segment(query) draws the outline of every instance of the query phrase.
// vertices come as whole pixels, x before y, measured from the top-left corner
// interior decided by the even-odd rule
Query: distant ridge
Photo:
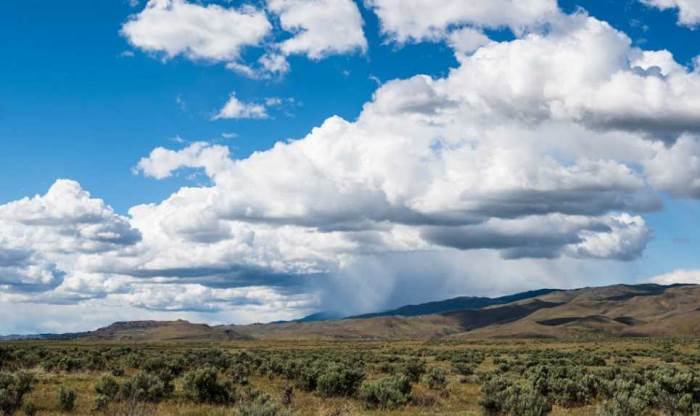
[[[0,338],[6,341],[42,340],[47,341],[76,340],[83,342],[218,342],[252,340],[279,340],[292,341],[315,340],[473,339],[494,338],[552,338],[667,337],[671,336],[700,337],[700,285],[670,285],[641,284],[637,285],[617,285],[566,290],[541,289],[497,298],[462,297],[416,305],[409,305],[389,311],[340,319],[330,314],[315,314],[296,321],[247,325],[227,325],[213,326],[182,321],[144,321],[120,322],[89,332],[66,334],[47,334],[8,336]]]
[[[314,322],[318,321],[333,320],[342,319],[345,317],[341,314],[332,312],[321,312],[312,314],[299,319],[294,322]]]
[[[224,329],[203,324],[197,324],[182,320],[175,321],[141,321],[117,322],[111,325],[89,333],[84,338],[95,340],[122,341],[165,341],[196,340],[219,341],[242,340],[250,338],[231,329]]]
[[[0,335],[0,341],[10,341],[33,340],[67,340],[79,338],[90,333],[87,332],[80,332],[78,333],[73,333],[55,334],[51,333],[33,334],[26,334],[22,335],[18,334],[4,335]]]
[[[382,312],[358,315],[345,318],[346,319],[365,319],[386,316],[400,316],[407,317],[446,313],[456,311],[467,309],[480,309],[490,306],[501,305],[542,296],[556,291],[556,289],[541,289],[539,290],[529,291],[495,298],[481,297],[458,297],[441,301],[437,301],[414,305],[408,305],[395,309]]]

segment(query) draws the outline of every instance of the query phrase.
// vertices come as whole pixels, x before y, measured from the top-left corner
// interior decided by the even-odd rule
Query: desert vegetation
[[[102,414],[107,415],[296,415],[413,414],[560,415],[565,414],[610,416],[643,415],[700,415],[700,342],[690,339],[613,339],[572,342],[535,340],[360,342],[269,342],[133,344],[54,342],[20,342],[0,344],[0,413],[4,415]]]

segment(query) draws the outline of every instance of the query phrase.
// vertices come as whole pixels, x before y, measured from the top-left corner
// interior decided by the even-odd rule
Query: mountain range
[[[698,336],[700,332],[700,286],[694,285],[663,286],[652,284],[620,285],[569,290],[544,289],[495,298],[473,297],[462,297],[416,305],[409,305],[393,310],[338,319],[335,315],[326,313],[315,314],[296,321],[261,324],[212,326],[181,321],[147,321],[119,322],[93,331],[70,334],[45,334],[33,336],[5,337],[0,339],[50,339],[57,340],[76,339],[88,341],[219,341],[242,340],[301,340],[306,339],[353,340],[510,338],[627,337]]]

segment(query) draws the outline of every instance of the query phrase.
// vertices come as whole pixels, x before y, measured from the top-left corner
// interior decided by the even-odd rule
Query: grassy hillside
[[[666,336],[700,336],[700,287],[692,285],[661,286],[655,285],[617,285],[606,287],[559,291],[546,291],[535,297],[524,296],[505,304],[491,304],[481,308],[456,310],[443,313],[409,317],[401,316],[384,316],[320,322],[274,324],[229,327],[240,333],[256,339],[423,339],[441,337],[483,338],[506,337],[551,337]]]
[[[181,320],[176,321],[144,321],[118,322],[104,328],[80,336],[77,338],[93,341],[131,341],[140,342],[181,341],[185,340],[194,341],[200,340],[215,341],[222,341],[248,339],[247,337],[230,329],[224,329],[203,324],[195,324]]]

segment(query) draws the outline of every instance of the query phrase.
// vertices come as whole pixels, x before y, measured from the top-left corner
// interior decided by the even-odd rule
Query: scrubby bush
[[[437,367],[432,367],[425,376],[425,382],[430,389],[437,390],[443,390],[447,386],[447,382],[446,373],[444,369]]]
[[[394,409],[403,406],[408,403],[411,398],[411,385],[408,378],[403,375],[382,378],[374,381],[365,382],[361,385],[359,394],[361,399],[366,407],[371,409],[375,408],[384,409]]]
[[[673,415],[700,414],[700,376],[692,371],[680,371],[674,368],[669,368],[665,369],[658,369],[650,373],[648,376],[651,381],[651,388],[653,397],[653,401],[657,408],[666,414]]]
[[[527,377],[537,391],[547,397],[552,401],[562,406],[570,406],[579,405],[587,403],[596,396],[599,388],[599,383],[596,377],[595,377],[582,368],[575,366],[555,366],[539,365],[529,369],[526,373]]]
[[[336,396],[350,396],[354,395],[364,379],[364,373],[361,369],[353,368],[346,366],[336,365],[332,365],[320,372],[317,381],[317,390],[320,395],[325,397]]]
[[[508,413],[512,415],[521,416],[543,416],[547,414],[551,411],[551,406],[545,397],[528,384],[522,386],[518,385],[511,386],[506,392],[506,397],[505,406]]]
[[[654,398],[654,392],[645,384],[643,379],[629,374],[624,379],[618,378],[613,380],[605,384],[603,394],[608,398],[598,407],[598,414],[601,416],[634,416],[643,414],[651,405]]]
[[[523,385],[517,384],[510,380],[498,375],[488,375],[481,387],[482,395],[481,404],[487,414],[506,414],[520,416],[540,416],[545,415],[551,411],[551,406],[545,396],[529,383]]]
[[[114,377],[107,375],[101,378],[95,385],[94,389],[96,394],[95,403],[95,410],[103,410],[107,407],[109,403],[117,399],[120,391],[120,386]]]
[[[119,385],[115,378],[111,376],[104,376],[95,384],[95,393],[99,396],[103,396],[110,400],[114,400],[117,396],[119,392]]]
[[[146,372],[157,375],[162,381],[169,382],[178,377],[184,372],[185,363],[181,358],[173,358],[167,359],[163,357],[154,357],[145,361],[141,368]]]
[[[84,368],[85,364],[82,359],[77,357],[66,355],[57,355],[48,358],[42,363],[42,367],[49,372],[76,372],[81,370]]]
[[[144,357],[140,353],[136,352],[129,352],[123,359],[124,365],[128,368],[132,368],[136,369],[140,368],[141,364],[143,363]]]
[[[643,414],[647,407],[647,403],[633,392],[627,391],[620,391],[614,395],[611,399],[607,400],[598,408],[598,416],[637,416]]]
[[[229,370],[227,374],[229,375],[232,382],[239,385],[244,386],[249,383],[249,377],[251,373],[251,368],[247,365],[242,363],[234,362]],[[274,373],[270,372],[271,373],[268,374],[271,378]],[[264,374],[264,370],[260,372]]]
[[[230,368],[232,363],[232,357],[224,351],[218,349],[190,350],[184,357],[184,362],[188,364],[189,368],[206,366],[208,367],[212,367],[222,372],[224,372]],[[248,359],[247,353],[244,352],[239,355],[239,362],[246,362]]]
[[[601,373],[600,392],[605,401],[598,411],[603,415],[619,415],[636,414],[645,409],[657,409],[661,414],[674,415],[695,415],[700,413],[700,377],[695,370],[682,370],[672,367],[654,367],[644,369],[618,368],[613,371]]]
[[[474,368],[471,364],[464,362],[453,362],[453,368],[455,373],[464,376],[469,376],[474,374]]]
[[[231,383],[220,383],[218,380],[218,374],[216,369],[209,367],[189,372],[185,374],[183,386],[185,396],[189,399],[197,403],[201,403],[224,404],[232,402],[234,397],[233,392],[233,387]]]
[[[426,371],[426,366],[425,361],[421,360],[409,360],[400,367],[400,373],[404,375],[408,378],[410,382],[419,382],[420,378]]]
[[[34,383],[34,377],[28,373],[20,373],[16,374],[8,373],[0,373],[0,411],[3,416],[8,416],[13,414],[22,407],[24,396],[31,391]]]
[[[58,407],[60,411],[65,412],[70,412],[74,410],[75,406],[76,397],[76,393],[72,390],[66,388],[62,386],[59,391],[57,399],[58,403]]]
[[[503,413],[507,410],[506,397],[505,393],[511,384],[505,377],[496,375],[487,375],[481,385],[481,398],[480,403],[486,413],[494,414]]]
[[[172,385],[168,386],[161,379],[155,375],[148,373],[142,371],[127,381],[121,386],[119,396],[125,400],[130,400],[150,402],[158,402],[169,396],[173,390]]]
[[[164,396],[169,396],[174,392],[173,380],[183,372],[184,364],[179,359],[172,359],[166,360],[165,358],[158,356],[160,357],[153,357],[146,360],[141,367],[144,374],[145,372],[148,376],[157,378],[163,386],[164,390]]]
[[[307,391],[313,391],[316,389],[318,380],[321,370],[321,366],[316,362],[308,362],[300,368],[296,378],[297,380],[297,386],[301,389]]]

